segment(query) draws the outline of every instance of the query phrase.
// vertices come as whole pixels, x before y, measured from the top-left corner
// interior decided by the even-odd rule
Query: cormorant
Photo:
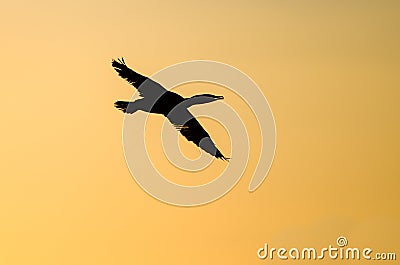
[[[222,154],[215,145],[210,136],[193,115],[189,112],[188,108],[196,104],[203,104],[223,99],[223,96],[217,96],[209,94],[202,94],[193,96],[189,98],[184,98],[178,94],[167,90],[160,84],[134,71],[127,66],[123,58],[116,60],[112,59],[112,65],[121,77],[126,80],[137,89],[141,98],[132,102],[122,101],[115,101],[114,106],[125,113],[132,114],[139,110],[151,113],[163,114],[187,140],[192,142],[205,151],[215,157],[226,161],[230,159]]]

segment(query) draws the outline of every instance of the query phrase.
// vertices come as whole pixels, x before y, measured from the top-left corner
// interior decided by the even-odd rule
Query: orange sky
[[[345,235],[351,246],[370,247],[379,251],[399,251],[399,175],[399,105],[400,33],[399,3],[394,1],[221,1],[217,4],[212,1],[32,1],[22,0],[3,2],[0,13],[1,42],[0,87],[1,134],[0,169],[0,264],[219,264],[262,264],[280,262],[258,260],[256,252],[265,242],[280,247],[324,247],[335,242],[338,235]],[[132,179],[124,160],[121,136],[123,115],[112,107],[116,99],[129,99],[134,90],[116,75],[110,64],[111,58],[124,56],[128,64],[143,74],[150,75],[171,64],[197,59],[220,61],[236,67],[247,74],[261,87],[273,111],[277,129],[277,148],[274,163],[264,184],[254,194],[247,191],[255,161],[251,160],[247,171],[237,186],[223,198],[202,207],[184,208],[164,204],[147,195]],[[202,86],[191,87],[190,93],[203,93]],[[228,95],[227,103],[240,104]],[[314,264],[332,264],[329,259]],[[215,126],[218,138],[224,133]],[[187,181],[177,176],[177,181]]]

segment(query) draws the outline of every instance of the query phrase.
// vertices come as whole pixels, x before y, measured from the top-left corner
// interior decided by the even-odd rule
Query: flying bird
[[[116,70],[120,77],[126,80],[138,90],[140,98],[132,102],[124,101],[115,101],[114,106],[125,113],[132,114],[138,111],[142,111],[164,115],[171,123],[187,140],[192,142],[199,147],[211,155],[227,162],[230,158],[224,156],[218,149],[207,132],[190,112],[188,108],[194,105],[209,103],[218,100],[222,100],[224,96],[217,96],[209,94],[203,94],[195,95],[189,98],[185,98],[178,94],[171,91],[166,90],[163,86],[149,78],[142,75],[129,68],[126,64],[123,58],[112,61],[112,67]]]

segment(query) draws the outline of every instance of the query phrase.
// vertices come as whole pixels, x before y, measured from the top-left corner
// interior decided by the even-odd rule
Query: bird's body
[[[139,95],[143,97],[132,102],[122,101],[115,102],[115,107],[126,113],[134,113],[137,111],[143,111],[151,113],[160,114],[164,115],[187,140],[192,142],[208,153],[222,160],[229,160],[217,148],[209,135],[188,109],[191,105],[208,103],[217,100],[223,99],[223,96],[216,96],[208,94],[196,95],[190,98],[185,98],[176,93],[167,90],[158,83],[146,77],[139,74],[127,67],[123,58],[117,61],[113,59],[112,65],[119,75],[138,89]]]
[[[177,106],[182,103],[185,99],[186,98],[184,98],[178,94],[170,91],[167,91],[159,97],[152,108],[150,112],[153,113],[162,114],[165,116],[172,111],[175,106]]]

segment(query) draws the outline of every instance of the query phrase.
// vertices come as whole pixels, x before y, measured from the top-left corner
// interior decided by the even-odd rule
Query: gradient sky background
[[[400,257],[399,166],[400,148],[399,97],[400,74],[400,3],[396,1],[205,1],[17,1],[2,1],[0,11],[1,45],[0,81],[1,117],[0,160],[0,264],[228,264],[302,264],[302,262],[259,260],[255,251],[265,243],[278,247],[325,247],[334,243],[339,235],[346,236],[351,247],[370,247],[377,251],[397,252]],[[123,115],[112,107],[114,100],[131,98],[133,90],[116,75],[110,64],[111,58],[124,56],[128,64],[142,73],[149,75],[169,65],[188,60],[200,59],[220,61],[236,67],[246,73],[262,88],[274,113],[277,129],[277,147],[275,160],[266,181],[255,193],[248,193],[247,188],[251,175],[252,165],[235,188],[225,197],[205,206],[190,208],[175,207],[159,202],[148,195],[132,180],[124,159],[121,137]],[[327,259],[314,264],[333,264]],[[348,264],[365,264],[361,261]]]

